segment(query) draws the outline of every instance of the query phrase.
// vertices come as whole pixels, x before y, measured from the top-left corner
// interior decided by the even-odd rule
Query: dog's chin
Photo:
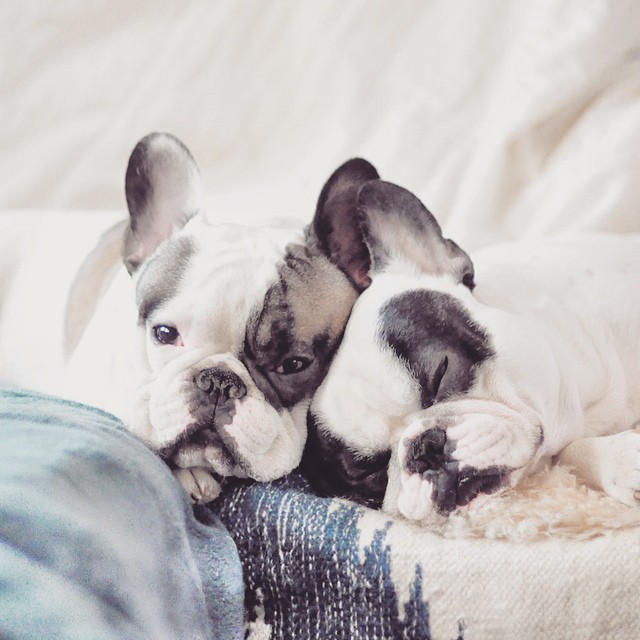
[[[201,467],[210,469],[214,475],[221,477],[233,476],[243,478],[248,475],[214,427],[210,426],[204,426],[196,424],[186,428],[179,438],[159,452],[161,457],[172,467],[185,468]]]

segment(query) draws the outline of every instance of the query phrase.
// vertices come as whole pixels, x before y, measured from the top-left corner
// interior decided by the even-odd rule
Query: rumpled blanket
[[[200,510],[196,519],[185,495],[162,461],[128,433],[114,417],[99,410],[47,396],[12,390],[0,390],[0,637],[4,640],[82,639],[119,640],[237,639],[243,637],[243,583],[237,551],[226,530],[210,511]]]
[[[625,528],[587,540],[548,537],[522,543],[498,539],[442,536],[420,526],[343,500],[315,497],[305,479],[296,473],[273,483],[233,482],[212,506],[236,541],[245,574],[248,615],[247,640],[550,640],[627,640],[640,637],[640,541],[637,527]]]

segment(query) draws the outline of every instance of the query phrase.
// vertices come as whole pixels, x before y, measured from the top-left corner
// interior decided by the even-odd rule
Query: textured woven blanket
[[[243,587],[237,553],[229,536],[218,520],[206,512],[203,523],[195,519],[187,499],[163,463],[127,432],[114,417],[90,407],[35,394],[0,390],[0,637],[4,640],[181,640],[234,640],[242,637]]]
[[[249,615],[248,638],[252,640],[330,640],[383,640],[402,639],[465,640],[534,639],[627,640],[640,637],[640,529],[636,520],[611,519],[608,534],[601,528],[595,536],[584,535],[582,539],[540,531],[527,535],[532,522],[519,520],[514,527],[524,532],[519,542],[487,537],[501,537],[499,530],[485,527],[483,537],[471,537],[472,531],[451,523],[449,531],[433,532],[342,500],[323,499],[312,495],[304,479],[295,474],[271,484],[238,483],[226,491],[214,507],[236,540],[245,574]],[[588,493],[565,486],[562,491],[574,490],[578,512],[582,500],[588,507],[598,499]],[[573,511],[564,520],[575,518]]]

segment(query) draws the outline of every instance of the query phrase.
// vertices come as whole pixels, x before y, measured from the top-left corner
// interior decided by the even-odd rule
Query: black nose
[[[210,397],[211,402],[215,404],[242,398],[246,395],[247,390],[245,385],[238,375],[228,369],[221,367],[212,367],[201,370],[194,377],[194,383],[199,390]]]

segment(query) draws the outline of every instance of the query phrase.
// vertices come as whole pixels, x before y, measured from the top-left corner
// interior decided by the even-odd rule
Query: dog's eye
[[[153,327],[153,334],[156,340],[161,344],[172,345],[178,343],[180,339],[180,335],[176,328],[168,325],[157,325]]]
[[[462,284],[472,291],[474,291],[473,290],[475,286],[474,277],[474,273],[472,272],[468,272],[466,273],[465,273],[462,279]]]
[[[298,356],[294,356],[285,359],[275,370],[276,373],[288,375],[301,372],[308,368],[311,364],[313,360]]]

